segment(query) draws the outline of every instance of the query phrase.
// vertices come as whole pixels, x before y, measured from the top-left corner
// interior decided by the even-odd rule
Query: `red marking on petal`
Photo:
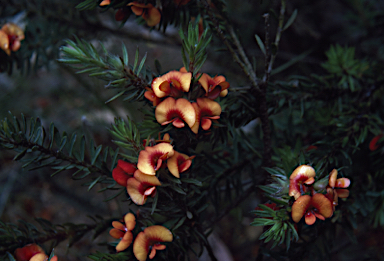
[[[15,257],[17,261],[28,261],[35,255],[39,253],[44,253],[43,249],[39,246],[36,244],[29,244],[21,248],[17,248],[15,251]]]

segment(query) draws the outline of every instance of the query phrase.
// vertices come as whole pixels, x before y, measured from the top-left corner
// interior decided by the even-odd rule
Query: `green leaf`
[[[257,45],[258,43],[260,49],[265,56],[266,54],[266,49],[264,44],[260,37],[256,34],[255,33],[255,38],[257,42]]]
[[[297,14],[298,12],[296,8],[290,17],[285,25],[282,30],[284,31],[285,30],[290,27],[296,18],[297,16]]]

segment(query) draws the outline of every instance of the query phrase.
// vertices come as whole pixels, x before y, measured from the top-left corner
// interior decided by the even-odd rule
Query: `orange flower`
[[[128,179],[127,184],[127,191],[131,199],[135,204],[139,205],[143,205],[146,201],[148,196],[154,196],[156,192],[156,186],[160,186],[161,184],[157,177],[155,176],[143,174],[140,170],[137,170],[134,175],[134,177]]]
[[[136,169],[136,164],[131,163],[123,161],[124,160],[118,160],[118,162],[117,166],[113,169],[112,174],[113,179],[120,185],[126,187],[128,178],[132,177],[137,168]]]
[[[173,238],[172,232],[163,226],[155,225],[156,226],[151,226],[144,229],[144,231],[139,233],[136,238],[133,245],[133,252],[135,256],[139,261],[146,261],[149,253],[149,259],[153,259],[156,254],[156,250],[163,250],[167,247],[159,243],[166,242],[172,242]]]
[[[111,0],[103,0],[99,5],[99,6],[103,6],[110,5],[111,4]]]
[[[384,134],[380,134],[376,136],[370,141],[369,145],[369,149],[372,151],[374,151],[378,149],[379,148],[378,144],[377,144],[380,139],[384,136]]]
[[[121,239],[117,246],[116,247],[116,251],[119,252],[124,250],[128,248],[132,242],[133,240],[133,235],[131,231],[133,230],[136,224],[135,217],[132,213],[127,213],[124,217],[124,221],[125,225],[118,221],[113,221],[111,226],[115,227],[109,231],[109,234],[113,237],[117,239]]]
[[[206,96],[210,99],[216,99],[220,94],[221,98],[226,96],[228,92],[229,84],[223,76],[216,76],[212,79],[208,74],[204,73],[202,73],[204,74],[200,77],[199,82],[202,86],[206,92]]]
[[[147,146],[145,149],[140,152],[138,162],[138,169],[143,173],[149,175],[155,175],[157,170],[160,169],[161,166],[164,160],[168,159],[169,157],[173,156],[174,153],[173,146],[168,143],[163,142],[152,147]]]
[[[306,192],[306,187],[303,185],[306,184],[308,185],[313,184],[315,175],[315,171],[311,166],[305,165],[301,165],[294,170],[290,177],[289,194],[289,196],[293,196],[296,200],[301,196],[302,192]]]
[[[47,261],[48,257],[45,253],[43,249],[39,246],[35,244],[29,244],[21,248],[19,248],[15,250],[15,257],[17,261]],[[51,261],[58,261],[58,260],[57,256],[51,257]]]
[[[156,107],[155,114],[156,119],[161,125],[165,125],[171,123],[177,128],[181,128],[185,126],[184,121],[191,128],[195,123],[196,117],[196,113],[194,108],[190,102],[186,99],[182,98],[176,100],[172,97],[168,97]]]
[[[337,179],[338,171],[334,168],[329,175],[329,184],[327,187],[327,193],[326,195],[333,205],[333,208],[338,205],[338,198],[347,198],[349,195],[349,190],[345,189],[345,188],[349,187],[350,183],[351,183],[349,179],[347,178],[341,178]]]
[[[128,6],[131,6],[131,9],[134,14],[138,16],[142,16],[143,18],[147,23],[147,25],[151,27],[156,25],[160,23],[161,18],[161,14],[160,11],[151,4],[144,4],[136,1],[128,4]]]
[[[310,225],[315,224],[316,218],[323,220],[332,216],[333,212],[332,204],[326,196],[320,193],[318,193],[312,196],[306,195],[301,196],[292,204],[292,218],[295,223],[298,223],[305,214],[305,224]]]
[[[4,50],[9,56],[12,50],[14,52],[18,50],[19,50],[21,45],[20,41],[21,41],[25,38],[23,30],[20,27],[13,23],[8,23],[4,25],[3,25],[0,31],[0,48]]]
[[[184,172],[185,171],[190,167],[192,163],[192,158],[193,160],[194,156],[189,156],[175,151],[173,156],[168,159],[167,162],[167,166],[172,175],[173,175],[178,178],[180,178],[180,173]]]
[[[166,74],[160,77],[155,78],[152,82],[152,89],[157,98],[162,98],[167,96],[171,96],[175,98],[181,98],[184,92],[188,92],[190,87],[192,75],[190,72],[171,71]]]
[[[215,119],[219,119],[220,117],[221,111],[221,107],[218,103],[207,98],[198,98],[196,102],[192,104],[194,109],[196,113],[196,118],[195,122],[191,128],[191,129],[194,133],[198,133],[199,127],[201,124],[202,129],[207,130],[211,127],[212,121],[210,120]]]

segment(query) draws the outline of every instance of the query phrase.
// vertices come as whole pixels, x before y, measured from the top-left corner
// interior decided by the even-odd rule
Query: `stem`
[[[276,49],[276,51],[275,53],[271,55],[271,57],[268,69],[268,74],[270,74],[272,70],[274,61],[275,60],[278,49],[278,47],[283,29],[284,21],[284,17],[286,4],[285,0],[281,0],[281,6],[280,10],[279,21],[276,36],[274,44]]]

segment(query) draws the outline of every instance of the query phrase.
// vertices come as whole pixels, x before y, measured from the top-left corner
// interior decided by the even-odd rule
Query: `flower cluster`
[[[294,222],[298,223],[304,215],[305,217],[305,222],[308,226],[314,224],[317,218],[323,220],[332,216],[336,206],[338,203],[338,198],[345,198],[349,196],[349,191],[345,189],[350,186],[350,180],[346,178],[337,178],[338,171],[334,168],[329,175],[325,185],[323,180],[320,180],[314,184],[316,174],[314,169],[310,166],[306,165],[301,165],[294,170],[290,177],[289,192],[289,196],[295,197],[295,201],[292,206],[292,218]]]
[[[152,82],[152,88],[147,90],[144,96],[156,106],[155,113],[156,120],[162,125],[171,123],[177,128],[183,128],[186,124],[196,135],[200,127],[204,130],[209,130],[213,120],[220,119],[221,107],[215,100],[218,96],[225,97],[228,92],[229,84],[222,75],[211,78],[208,74],[197,75],[198,81],[197,88],[201,88],[197,92],[198,94],[195,102],[191,102],[185,98],[192,91],[196,91],[190,89],[191,87],[192,74],[183,67],[180,71],[172,71],[160,77],[155,78]]]
[[[157,171],[167,168],[170,173],[177,178],[180,178],[180,173],[182,173],[189,169],[192,163],[193,156],[189,156],[179,152],[175,151],[170,143],[170,138],[169,134],[165,134],[162,140],[155,141],[156,144],[152,146],[146,146],[145,149],[140,152],[137,165],[120,160],[112,173],[114,179],[118,184],[127,188],[127,191],[132,201],[138,205],[143,205],[149,196],[155,196],[157,186],[161,186],[161,183],[156,175]]]
[[[149,259],[153,259],[156,253],[156,250],[164,250],[167,246],[160,244],[163,242],[173,242],[173,236],[170,230],[164,227],[159,225],[155,225],[146,228],[141,232],[137,235],[133,243],[133,252],[138,261],[146,261],[149,253]],[[124,224],[118,221],[113,221],[111,226],[115,227],[109,231],[110,235],[115,238],[120,240],[116,247],[117,252],[123,251],[128,248],[131,244],[133,240],[133,235],[132,231],[136,225],[136,217],[131,213],[127,213],[124,218]]]
[[[146,4],[135,1],[127,4],[127,6],[130,6],[132,11],[135,15],[140,16],[146,21],[147,25],[151,27],[156,25],[160,23],[161,18],[161,14],[158,8],[154,7],[151,3]],[[125,10],[126,9],[122,8],[117,11],[117,12],[115,17],[117,21],[119,21],[123,20],[126,16]],[[98,5],[102,6],[106,6],[111,4],[111,0],[104,0]]]
[[[0,48],[9,55],[10,55],[12,50],[14,52],[18,50],[19,50],[21,45],[20,41],[21,41],[25,38],[23,30],[20,27],[13,23],[8,23],[4,25],[3,25],[1,29],[0,30]]]
[[[15,252],[15,259],[18,261],[47,261],[49,258],[41,247],[35,244],[29,244],[21,248],[16,249]],[[54,256],[49,260],[54,261],[58,261],[58,257]]]

